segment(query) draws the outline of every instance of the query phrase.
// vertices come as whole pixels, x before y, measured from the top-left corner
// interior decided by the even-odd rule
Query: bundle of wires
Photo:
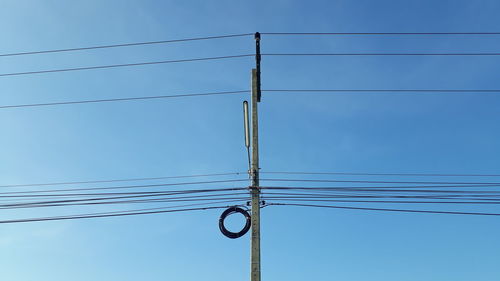
[[[270,205],[313,207],[377,211],[473,215],[486,215],[493,216],[500,215],[500,182],[494,180],[498,175],[454,174],[391,174],[357,173],[324,173],[292,172],[263,172],[263,174],[281,174],[287,176],[280,178],[262,178],[262,198]],[[432,180],[415,180],[416,177],[432,177]],[[464,176],[468,178],[474,177],[473,181],[463,181]],[[344,178],[347,176],[356,176],[356,179]],[[411,180],[400,178],[410,178]]]
[[[108,217],[194,211],[227,208],[231,206],[245,205],[250,199],[247,174],[239,172],[183,176],[63,182],[5,185],[0,186],[0,224],[42,221]],[[338,209],[443,214],[500,216],[500,182],[495,180],[500,175],[396,174],[348,173],[267,172],[263,170],[260,189],[265,206],[293,206]],[[432,180],[415,180],[416,177],[432,177]],[[207,177],[210,179],[187,180],[188,179]],[[464,177],[475,179],[463,181]]]
[[[244,182],[249,180],[242,178],[241,173],[224,173],[222,174],[213,174],[167,177],[105,180],[6,185],[1,185],[0,200],[0,208],[2,212],[0,223],[12,223],[106,217],[201,210],[225,208],[229,206],[245,204],[250,198]],[[198,178],[210,176],[210,180],[188,181],[184,178]],[[143,182],[140,184],[130,184],[130,182]],[[38,216],[42,213],[51,214],[44,216]],[[33,218],[34,208],[37,216]],[[140,207],[131,208],[132,205]],[[119,186],[118,182],[123,182]],[[122,184],[127,181],[127,185]]]

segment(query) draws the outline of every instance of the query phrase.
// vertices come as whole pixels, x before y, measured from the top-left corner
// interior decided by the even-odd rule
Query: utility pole
[[[251,174],[251,184],[250,188],[251,194],[251,207],[252,211],[251,216],[251,281],[260,281],[261,279],[260,239],[260,199],[259,176],[258,130],[258,104],[261,98],[260,75],[260,62],[261,58],[260,51],[260,33],[255,33],[256,51],[256,68],[252,70],[252,91],[251,95],[252,125],[252,158],[250,174]]]

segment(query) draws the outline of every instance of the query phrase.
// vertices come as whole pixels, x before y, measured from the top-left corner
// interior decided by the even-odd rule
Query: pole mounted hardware
[[[261,102],[261,86],[260,82],[261,72],[261,68],[260,63],[261,65],[261,59],[260,42],[261,36],[259,32],[256,32],[254,36],[256,44],[256,53],[255,57],[256,61],[256,69],[257,83],[256,88],[257,86],[257,102]]]
[[[249,230],[251,226],[251,217],[249,213],[245,210],[236,206],[234,206],[225,210],[221,215],[219,221],[219,228],[222,233],[222,234],[231,239],[235,239],[241,237],[246,234]],[[237,232],[232,232],[228,230],[227,229],[224,224],[225,219],[230,215],[236,213],[240,213],[245,217],[246,221],[245,225],[241,231]]]
[[[244,125],[245,141],[245,145],[248,149],[250,146],[250,134],[249,123],[249,119],[248,102],[246,101],[243,102],[244,121]]]
[[[245,101],[243,103],[244,123],[245,142],[245,146],[247,150],[248,164],[249,174],[250,176],[251,166],[250,147],[250,134],[249,115],[248,103],[249,102]]]

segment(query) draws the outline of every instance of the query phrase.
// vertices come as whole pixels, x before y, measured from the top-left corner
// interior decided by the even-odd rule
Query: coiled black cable
[[[221,215],[219,219],[219,228],[222,233],[222,234],[231,239],[235,239],[240,237],[246,234],[250,228],[251,226],[251,217],[249,213],[245,210],[236,206],[232,206],[224,211]],[[246,222],[246,223],[242,230],[238,232],[232,232],[227,229],[224,224],[224,219],[225,221],[226,217],[235,213],[240,213],[245,216]]]

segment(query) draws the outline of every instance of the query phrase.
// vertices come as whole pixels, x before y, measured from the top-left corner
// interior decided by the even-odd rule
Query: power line
[[[208,181],[188,182],[166,183],[155,184],[141,185],[115,186],[107,187],[100,187],[78,188],[61,189],[43,190],[17,191],[15,192],[4,192],[0,193],[1,194],[11,194],[34,193],[45,193],[56,192],[79,191],[104,190],[125,189],[148,188],[169,186],[190,185],[208,184],[223,183],[228,183],[248,181],[247,179],[232,179],[230,180],[218,180]]]
[[[268,89],[261,92],[271,92],[280,93],[284,92],[297,93],[381,93],[385,92],[392,93],[500,93],[500,89]],[[223,91],[217,92],[199,93],[172,95],[166,95],[139,97],[116,98],[110,99],[81,100],[71,101],[26,104],[10,105],[6,105],[0,106],[1,109],[49,106],[66,105],[91,103],[112,102],[144,100],[159,99],[202,96],[223,95],[247,93],[251,91],[247,90],[238,90],[236,91]],[[371,173],[334,173],[338,175],[378,175]],[[412,175],[419,176],[422,174],[379,174],[382,175]],[[472,176],[500,176],[500,175],[469,175]],[[449,175],[435,174],[435,176],[452,176],[454,175]],[[328,174],[326,173],[315,173],[318,174]],[[429,176],[434,176],[434,174],[429,174]]]
[[[350,203],[372,203],[381,204],[379,203],[388,204],[453,204],[466,205],[464,204],[471,205],[496,205],[500,204],[500,201],[409,201],[399,200],[401,201],[395,200],[353,200],[331,199],[322,199],[300,198],[289,198],[273,197],[263,196],[263,199],[268,200],[282,201],[301,202],[327,202]]]
[[[249,199],[247,192],[240,192],[248,189],[245,187],[231,188],[192,189],[191,190],[135,192],[88,193],[78,194],[73,193],[65,194],[50,194],[8,195],[0,196],[3,198],[14,198],[17,200],[9,200],[12,202],[0,204],[0,209],[7,210],[11,209],[45,207],[73,206],[96,205],[135,203],[183,202],[198,201],[210,201],[226,199]],[[39,199],[43,197],[42,201],[33,201],[33,199]],[[247,195],[245,198],[239,195]],[[28,202],[24,202],[27,198]],[[62,199],[58,198],[65,197]],[[49,197],[49,199],[44,198]]]
[[[265,186],[261,188],[267,194],[294,195],[311,195],[332,196],[332,194],[354,193],[365,194],[379,194],[377,193],[388,194],[385,192],[400,193],[444,193],[447,195],[431,196],[433,198],[438,197],[440,198],[452,195],[453,197],[460,196],[475,196],[500,197],[500,191],[470,190],[400,190],[374,187],[370,188],[346,187],[324,187],[320,188],[306,187],[269,187]],[[147,195],[164,196],[203,193],[246,190],[248,187],[233,187],[229,188],[196,189],[180,190],[165,190],[155,191],[133,192],[78,193],[45,194],[49,191],[8,192],[2,193],[8,195],[1,195],[0,198],[41,198],[80,197],[103,196]],[[397,198],[425,198],[430,196],[414,195],[398,195]],[[269,192],[266,190],[281,190],[292,191],[295,193]],[[389,195],[385,195],[380,197],[387,198]],[[32,192],[28,194],[25,193]],[[368,196],[373,197],[373,195]]]
[[[401,176],[434,177],[500,177],[500,174],[453,174],[431,173],[375,173],[353,172],[312,172],[290,171],[262,171],[259,173],[266,174],[279,174],[302,175],[332,175],[365,176]],[[500,92],[500,90],[497,91]]]
[[[245,190],[247,187],[232,187],[228,188],[222,188],[200,189],[169,190],[130,192],[103,192],[81,193],[65,193],[72,190],[60,190],[64,192],[63,193],[51,194],[46,194],[48,193],[55,192],[50,190],[32,191],[10,192],[4,192],[0,193],[0,198],[44,198],[77,197],[104,196],[116,196],[139,195],[180,195],[185,194],[206,193],[226,191],[230,191]]]
[[[270,53],[262,54],[262,56],[500,56],[500,53],[495,52],[493,53]]]
[[[359,203],[363,202],[366,203],[416,203],[427,202],[437,204],[452,204],[456,202],[462,202],[460,204],[467,202],[471,204],[500,204],[500,198],[484,199],[485,198],[467,197],[450,197],[444,196],[440,197],[428,196],[375,196],[343,195],[333,195],[329,196],[321,195],[305,195],[297,194],[287,195],[271,194],[271,196],[267,193],[263,196],[264,200],[293,201],[324,201],[326,202],[339,200],[343,200],[342,202],[348,202],[344,200],[354,200]],[[359,201],[362,199],[366,201]]]
[[[330,182],[343,183],[368,183],[389,184],[438,184],[461,185],[492,185],[496,186],[500,184],[499,182],[452,182],[430,181],[381,181],[359,180],[338,180],[316,179],[278,179],[272,178],[274,179],[261,179],[261,181],[269,181],[274,182],[278,181],[285,182],[322,182],[326,183]]]
[[[260,34],[267,35],[500,35],[500,32],[263,32]]]
[[[152,41],[147,41],[128,43],[101,45],[82,47],[68,48],[33,51],[6,53],[0,54],[0,57],[2,57],[29,55],[64,52],[81,51],[90,50],[111,48],[137,46],[174,43],[209,40],[230,38],[251,36],[255,34],[252,33],[243,33],[239,34],[235,34],[212,36],[177,39]],[[264,32],[263,35],[339,35],[500,35],[500,32],[308,32]]]
[[[89,50],[110,48],[125,47],[145,45],[161,44],[194,41],[218,39],[228,38],[241,37],[253,35],[252,33],[245,33],[241,34],[236,34],[215,36],[201,37],[194,38],[176,39],[169,40],[151,41],[140,42],[130,43],[114,44],[110,45],[102,45],[85,47],[81,47],[61,49],[57,49],[36,51],[19,52],[15,53],[10,53],[0,54],[0,57],[2,57],[28,55],[63,52],[78,51]]]
[[[196,58],[188,59],[170,60],[147,62],[121,64],[81,67],[69,68],[45,70],[23,72],[5,73],[0,74],[0,77],[26,75],[50,73],[89,70],[125,67],[130,67],[139,66],[160,64],[177,63],[214,60],[230,59],[256,56],[253,54],[243,54],[237,55],[212,57]],[[267,54],[262,54],[262,56],[500,56],[500,53],[269,53]]]
[[[0,209],[6,209],[8,210],[22,208],[28,208],[51,207],[81,206],[111,205],[122,204],[146,204],[153,203],[192,202],[196,202],[203,201],[208,202],[205,204],[211,204],[220,200],[248,201],[251,199],[247,196],[243,196],[234,197],[236,194],[232,196],[218,197],[204,198],[182,199],[159,198],[147,199],[124,200],[118,201],[94,202],[61,203],[47,204],[39,204],[31,206],[27,205],[25,206],[21,205],[12,207],[5,207]]]
[[[132,63],[124,64],[106,65],[96,66],[82,67],[70,68],[58,69],[46,70],[34,71],[11,73],[6,73],[0,74],[0,77],[13,76],[27,75],[48,73],[65,72],[86,70],[103,69],[110,68],[129,67],[160,64],[177,63],[203,61],[218,60],[229,59],[246,57],[255,56],[252,54],[244,54],[240,55],[221,56],[215,57],[193,58],[189,59],[169,60],[148,62]]]
[[[111,217],[126,216],[148,214],[157,214],[162,213],[181,212],[201,210],[220,209],[230,207],[228,206],[213,206],[196,208],[176,209],[172,210],[168,208],[181,207],[179,206],[170,206],[172,207],[155,208],[134,210],[98,213],[79,214],[75,215],[63,216],[43,217],[23,219],[5,220],[0,220],[0,224],[14,223],[33,222],[45,221],[66,220],[96,218]],[[239,202],[243,200],[233,201],[232,200],[229,202]],[[201,203],[200,205],[207,205],[207,203]]]
[[[229,173],[216,173],[206,174],[184,175],[173,176],[151,177],[134,178],[118,179],[101,180],[79,181],[56,182],[44,183],[38,183],[20,184],[0,185],[0,188],[9,187],[23,187],[35,186],[39,186],[70,185],[78,184],[99,183],[121,182],[128,181],[146,181],[150,180],[171,179],[185,178],[206,177],[218,176],[239,175],[244,173],[238,172],[231,172]]]
[[[268,187],[266,185],[263,189],[291,190],[306,190],[329,191],[345,191],[378,192],[387,192],[410,193],[446,193],[451,194],[455,193],[478,194],[496,194],[500,195],[500,191],[484,190],[446,190],[424,189],[399,189],[383,187],[366,188],[350,187],[295,187]]]
[[[390,182],[385,183],[390,185],[386,185],[382,186],[376,185],[354,186],[348,185],[350,186],[335,186],[331,187],[327,186],[318,186],[320,187],[315,186],[301,187],[303,186],[295,187],[291,187],[287,186],[283,187],[279,186],[269,186],[269,188],[300,188],[311,189],[334,188],[392,188],[390,189],[399,188],[439,188],[455,188],[478,187],[500,187],[500,185],[496,184],[468,184],[462,183],[454,185],[453,184],[443,183],[442,185],[438,184],[410,185],[394,185]],[[378,185],[378,182],[374,183]],[[350,182],[352,181],[347,181]]]
[[[250,90],[242,90],[238,91],[223,91],[219,92],[197,93],[188,94],[170,95],[153,96],[139,97],[117,98],[109,99],[104,99],[86,100],[76,101],[56,102],[44,103],[30,104],[10,105],[0,106],[0,109],[16,108],[29,107],[52,106],[59,105],[82,104],[89,103],[114,102],[125,101],[148,100],[155,99],[178,98],[185,97],[206,96],[223,95],[233,94],[248,93]]]
[[[335,187],[289,187],[271,186],[262,188],[285,189],[353,189],[365,189],[384,188],[393,192],[397,188],[449,188],[458,187],[462,188],[471,187],[493,187],[500,186],[500,183],[490,182],[455,182],[401,181],[378,181],[356,180],[336,180],[314,179],[261,179],[262,181],[281,182],[306,182],[335,183],[361,183],[390,184],[421,184],[423,185],[401,186],[375,186],[343,187],[339,186]],[[101,187],[72,188],[41,190],[17,191],[0,192],[0,195],[13,194],[46,193],[59,192],[80,191],[104,190],[146,188],[158,187],[188,185],[213,184],[239,182],[247,181],[249,179],[230,179],[228,180],[218,180],[204,181],[186,182],[164,183],[141,185],[111,186]],[[97,181],[83,181],[43,183],[6,185],[0,186],[6,188],[30,187],[60,185],[67,185],[91,183],[102,183],[115,182],[165,179],[181,178],[223,175],[238,175],[241,173],[226,173],[224,174],[212,174],[185,176],[159,177],[149,178],[118,179]]]
[[[238,193],[227,193],[189,196],[165,197],[171,195],[167,194],[155,194],[135,195],[111,197],[102,197],[79,199],[72,199],[28,202],[5,204],[0,204],[0,209],[28,208],[39,207],[52,207],[57,206],[80,205],[99,205],[138,202],[138,199],[130,200],[132,198],[139,198],[162,197],[157,199],[140,199],[140,203],[149,202],[158,202],[155,200],[162,200],[161,202],[193,201],[208,200],[210,201],[217,200],[217,197],[224,196],[223,198],[235,199],[234,197],[226,197],[228,196],[247,195],[247,193],[236,192]],[[113,201],[110,200],[119,200],[121,199],[127,199],[129,200]],[[248,196],[243,198],[248,199]],[[240,196],[237,199],[242,199]]]
[[[294,206],[307,207],[326,208],[345,209],[356,210],[379,211],[399,212],[418,213],[442,214],[465,215],[473,215],[494,216],[500,216],[500,213],[495,213],[473,212],[446,211],[421,210],[405,209],[399,209],[377,208],[360,207],[344,206],[321,205],[307,204],[283,203],[269,203],[266,205],[273,206]]]
[[[261,91],[265,92],[286,92],[295,93],[299,92],[308,93],[381,93],[385,92],[390,93],[500,93],[500,89],[269,89]]]
[[[447,194],[441,195],[397,195],[391,194],[377,195],[377,193],[367,192],[360,193],[352,192],[321,193],[317,192],[310,193],[298,192],[297,193],[291,192],[264,192],[267,199],[269,194],[281,198],[337,198],[344,199],[348,198],[365,199],[403,199],[407,200],[411,199],[430,200],[446,200],[450,201],[457,200],[491,201],[500,201],[500,196],[496,195],[472,194],[455,194],[451,195]]]
[[[263,186],[262,189],[290,190],[308,190],[331,191],[352,191],[385,192],[395,192],[418,193],[459,193],[482,194],[480,193],[489,194],[500,194],[500,191],[496,190],[466,190],[432,189],[417,189],[413,188],[409,189],[397,189],[397,187],[390,187],[385,186],[381,187],[343,187],[295,187],[269,186]],[[452,186],[454,187],[465,188],[462,186]]]

